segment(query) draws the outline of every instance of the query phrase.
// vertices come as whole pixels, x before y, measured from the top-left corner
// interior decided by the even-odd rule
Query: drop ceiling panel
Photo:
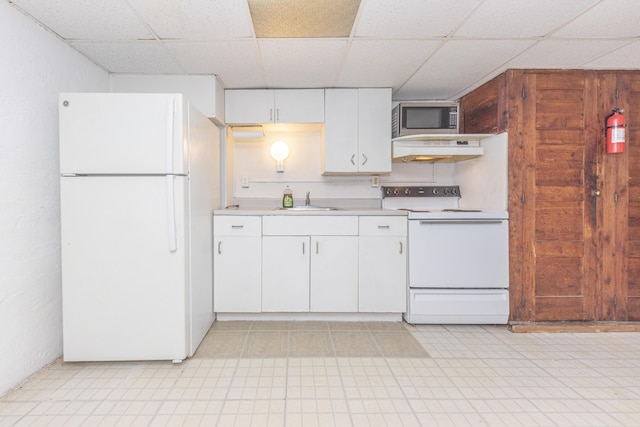
[[[394,88],[394,99],[452,99],[460,96],[509,67],[543,68],[571,68],[640,69],[640,0],[361,0],[353,30],[348,37],[318,38],[256,38],[247,0],[9,0],[11,4],[57,34],[73,47],[110,72],[127,73],[170,73],[217,74],[227,88],[368,86]],[[332,4],[337,14],[346,12],[348,8],[338,0],[287,0],[297,4]],[[273,5],[272,0],[258,0]],[[311,16],[319,19],[320,13]]]
[[[111,72],[120,73],[145,73],[156,74],[185,73],[173,59],[172,59],[162,46],[160,42],[154,41],[140,41],[109,43],[102,42],[76,42],[70,42],[73,47],[95,62],[101,65]]]
[[[188,1],[162,0],[128,0],[161,39],[205,39],[220,38],[224,39],[244,37],[252,37],[253,32],[250,14],[246,2],[234,0],[192,0]]]
[[[640,4],[637,0],[602,0],[601,2],[555,33],[553,37],[603,38],[640,37],[640,22],[639,18]]]
[[[485,0],[455,34],[455,37],[510,38],[542,37],[570,20],[576,15],[599,1],[597,0],[575,0],[569,1],[547,0],[511,0],[507,1],[501,0]]]
[[[184,42],[179,41],[173,42],[165,42],[165,47],[187,73],[202,74],[217,74],[225,87],[234,88],[258,88],[266,86],[266,81],[259,57],[256,43],[251,40]]]
[[[137,17],[134,12],[124,0],[69,0],[61,1],[39,0],[13,0],[14,4],[34,17],[64,39],[87,40],[104,40],[153,39],[154,36]]]
[[[434,40],[354,40],[351,44],[344,64],[339,75],[336,86],[343,87],[388,87],[399,88],[422,64],[435,50],[442,42]],[[367,64],[364,70],[362,64]]]
[[[256,37],[261,38],[315,38],[346,37],[350,36],[354,20],[358,11],[361,0],[248,0]]]
[[[480,0],[430,1],[418,0],[388,0],[384,1],[363,1],[361,6],[360,15],[356,20],[355,37],[387,38],[404,37],[410,38],[443,37],[449,35],[462,21],[469,12],[478,4]]]
[[[526,51],[506,64],[507,68],[575,68],[582,67],[585,63],[593,60],[613,50],[615,50],[623,46],[626,42],[614,40],[544,40],[539,42]]]
[[[258,42],[262,60],[266,74],[267,87],[289,87],[293,88],[308,87],[331,87],[337,76],[347,47],[347,41],[342,39],[260,39]]]
[[[534,42],[526,40],[450,40],[399,90],[394,95],[394,99],[399,100],[422,99],[454,99],[460,96],[470,86],[481,80],[491,77],[501,68],[502,64],[515,55],[530,46]]]
[[[640,58],[640,42],[634,42],[624,46],[619,49],[606,54],[588,63],[584,64],[585,67],[590,68],[615,69],[635,69],[639,68],[638,63],[638,58]]]

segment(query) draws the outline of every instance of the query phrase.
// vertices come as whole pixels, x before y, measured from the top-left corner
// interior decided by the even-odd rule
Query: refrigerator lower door
[[[61,182],[62,284],[63,308],[63,357],[65,361],[159,360],[183,360],[189,353],[189,268],[186,203],[187,177],[62,177]],[[173,201],[166,185],[173,180]],[[168,214],[173,207],[173,215]]]

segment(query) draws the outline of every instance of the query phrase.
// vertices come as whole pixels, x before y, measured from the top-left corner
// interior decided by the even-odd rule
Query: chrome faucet
[[[310,191],[307,191],[306,194],[305,202],[305,206],[310,206]]]

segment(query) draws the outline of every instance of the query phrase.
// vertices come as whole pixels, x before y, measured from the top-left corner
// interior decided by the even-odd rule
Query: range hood
[[[474,158],[484,155],[484,149],[480,141],[494,135],[490,134],[422,134],[420,135],[412,135],[399,137],[392,139],[392,160],[397,163],[418,162],[424,162],[433,163],[437,162],[450,163]]]

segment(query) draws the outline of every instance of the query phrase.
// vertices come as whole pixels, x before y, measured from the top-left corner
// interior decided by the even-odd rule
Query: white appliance
[[[504,211],[487,211],[471,209],[459,209],[460,186],[431,186],[427,187],[383,187],[383,208],[408,209],[408,284],[406,321],[410,323],[463,324],[507,324],[509,315],[509,291],[508,213]]]
[[[485,150],[481,142],[485,139],[494,136],[490,134],[453,134],[449,135],[427,134],[396,137],[392,139],[392,161],[396,163],[418,162],[439,163],[451,163],[476,158],[484,155]]]
[[[213,321],[212,272],[212,211],[220,207],[219,146],[219,129],[178,94],[116,94],[62,93],[59,100],[60,136],[63,333],[63,359],[68,361],[161,360],[180,361],[193,354]]]

